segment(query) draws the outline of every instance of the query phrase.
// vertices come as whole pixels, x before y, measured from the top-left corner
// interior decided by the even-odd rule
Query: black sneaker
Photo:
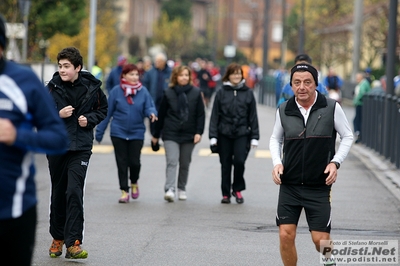
[[[222,201],[221,199],[221,203],[226,204],[227,204],[231,203],[230,198],[227,196],[223,196]]]
[[[238,204],[242,204],[244,201],[243,196],[242,198],[241,192],[238,191],[238,192],[233,191],[232,193],[232,197],[233,195],[236,199],[236,201]]]

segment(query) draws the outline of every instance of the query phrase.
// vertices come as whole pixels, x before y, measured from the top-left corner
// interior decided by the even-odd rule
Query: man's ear
[[[77,67],[76,68],[78,71],[79,73],[82,69],[82,65],[80,65]]]

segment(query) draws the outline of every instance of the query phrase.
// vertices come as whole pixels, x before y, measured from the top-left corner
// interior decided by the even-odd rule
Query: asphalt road
[[[250,152],[246,165],[245,177],[247,188],[243,193],[245,204],[221,204],[220,177],[220,166],[218,157],[210,154],[207,129],[201,142],[194,149],[187,188],[188,200],[168,203],[164,200],[165,158],[161,151],[156,153],[149,151],[150,136],[146,135],[146,146],[143,150],[141,176],[139,181],[140,197],[127,204],[118,204],[120,194],[115,161],[110,140],[106,139],[100,146],[96,146],[90,162],[85,191],[85,227],[83,248],[88,250],[89,255],[86,260],[68,260],[64,258],[65,250],[60,258],[50,258],[47,253],[52,239],[49,233],[49,209],[50,181],[45,156],[36,155],[37,167],[37,186],[39,201],[39,211],[36,242],[33,265],[122,265],[261,265],[282,265],[280,257],[278,231],[275,222],[278,188],[271,179],[272,164],[269,154],[268,147],[274,121],[274,108],[259,105],[258,109],[261,132],[260,146]],[[400,176],[397,170],[387,165],[362,145],[353,147],[347,159],[342,165],[339,171],[338,181],[334,184],[332,195],[333,218],[331,235],[333,239],[365,240],[398,240],[400,236],[400,190],[388,180],[386,173],[391,173],[395,179]],[[314,249],[303,212],[299,225],[296,242],[300,266],[319,265],[319,255]],[[351,120],[354,113],[352,109],[345,107],[346,113]]]

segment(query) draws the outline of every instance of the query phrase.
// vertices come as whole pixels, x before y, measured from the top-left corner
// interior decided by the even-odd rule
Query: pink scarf
[[[129,104],[133,104],[133,101],[131,96],[136,95],[137,92],[141,90],[142,86],[141,82],[139,82],[135,84],[133,84],[127,81],[126,79],[122,78],[120,82],[120,86],[124,92],[124,96],[126,97],[127,101]]]

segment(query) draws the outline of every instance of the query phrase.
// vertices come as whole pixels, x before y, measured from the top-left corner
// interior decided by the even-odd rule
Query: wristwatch
[[[340,163],[339,163],[335,161],[331,161],[332,164],[333,162],[338,170],[340,167]]]

